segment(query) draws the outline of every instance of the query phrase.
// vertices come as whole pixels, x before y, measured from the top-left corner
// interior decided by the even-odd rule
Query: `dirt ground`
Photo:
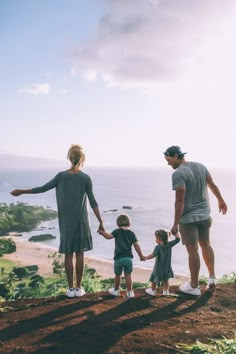
[[[161,296],[161,292],[155,297],[151,297],[142,290],[135,290],[135,298],[127,299],[124,293],[115,298],[104,292],[100,293],[89,293],[80,298],[68,299],[64,297],[20,300],[3,303],[0,308],[0,353],[70,353],[89,354],[114,353],[118,354],[127,353],[184,353],[184,351],[177,348],[176,342],[193,343],[198,339],[206,343],[209,338],[214,339],[224,336],[228,338],[234,338],[236,327],[236,283],[232,284],[218,285],[215,293],[211,294],[203,291],[201,297],[195,297],[178,293],[177,285],[170,288],[173,296],[167,297]]]

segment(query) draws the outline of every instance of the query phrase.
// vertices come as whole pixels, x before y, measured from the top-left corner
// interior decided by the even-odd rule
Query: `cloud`
[[[225,20],[231,16],[232,12],[236,7],[235,0],[144,0],[108,0],[109,8],[106,14],[100,20],[95,37],[89,41],[79,44],[70,54],[74,64],[70,72],[74,75],[79,75],[90,81],[101,78],[109,85],[139,86],[148,83],[158,83],[173,80],[187,72],[204,54],[204,45],[210,36],[217,36]]]
[[[49,83],[45,82],[43,83],[36,83],[29,86],[25,86],[25,87],[19,89],[19,93],[24,93],[32,95],[49,95],[51,91],[51,87],[50,87]]]

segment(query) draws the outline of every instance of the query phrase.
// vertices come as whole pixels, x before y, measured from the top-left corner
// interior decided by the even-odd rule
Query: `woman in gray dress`
[[[67,157],[71,161],[71,166],[69,170],[59,172],[53,179],[42,186],[26,190],[20,189],[14,190],[10,193],[14,196],[18,196],[22,194],[43,193],[54,188],[56,189],[56,194],[58,213],[58,218],[60,234],[60,239],[59,252],[65,254],[65,269],[69,287],[66,294],[69,297],[77,297],[82,296],[86,293],[81,285],[84,268],[84,252],[93,249],[92,238],[89,221],[89,217],[87,207],[87,199],[99,223],[98,230],[104,230],[103,223],[96,200],[93,193],[92,182],[91,178],[81,170],[85,160],[85,156],[81,145],[71,145]],[[74,288],[74,277],[73,256],[74,252],[76,258],[75,269],[76,281],[76,285]]]

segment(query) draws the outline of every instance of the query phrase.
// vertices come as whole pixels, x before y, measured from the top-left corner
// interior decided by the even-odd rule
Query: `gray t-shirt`
[[[185,224],[208,219],[210,215],[210,209],[208,192],[207,185],[207,177],[209,173],[206,167],[202,164],[194,162],[188,162],[179,166],[175,171],[172,176],[172,187],[174,191],[179,187],[184,187],[185,189],[184,211],[180,219],[180,224]]]

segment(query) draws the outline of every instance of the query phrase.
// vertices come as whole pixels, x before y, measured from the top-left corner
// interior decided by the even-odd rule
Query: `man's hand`
[[[177,236],[179,232],[178,227],[177,227],[174,225],[171,229],[171,234],[174,234],[172,235]]]
[[[218,204],[219,208],[219,212],[222,212],[223,215],[225,215],[227,211],[227,206],[225,202],[224,201],[224,200],[220,201]]]

